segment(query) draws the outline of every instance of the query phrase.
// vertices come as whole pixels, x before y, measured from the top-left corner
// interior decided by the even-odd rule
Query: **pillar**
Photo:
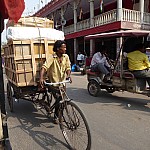
[[[90,8],[90,27],[94,27],[94,0],[89,0]],[[90,56],[93,56],[93,54],[95,51],[95,40],[91,39],[90,40]]]
[[[117,0],[117,21],[121,21],[122,19],[122,0]]]
[[[77,48],[78,42],[77,44],[77,39],[75,37],[74,42],[74,61],[76,64],[77,52]]]
[[[62,5],[61,10],[61,19],[62,30],[64,33],[64,23],[63,25],[62,21],[64,21],[64,7]]]
[[[73,6],[74,18],[74,32],[78,31],[77,30],[77,5],[76,0],[73,2]]]
[[[94,0],[89,0],[90,4],[90,27],[93,27],[94,25]]]
[[[95,52],[95,40],[94,39],[90,39],[90,57],[92,57]]]
[[[78,31],[77,30],[77,2],[78,1],[74,0],[73,5],[74,21],[74,32]],[[74,61],[76,64],[77,50],[77,43],[78,45],[77,40],[75,37],[74,42]]]
[[[144,0],[140,0],[140,6],[139,4],[140,8],[141,16],[140,20],[142,20],[139,22],[143,23],[144,10]]]

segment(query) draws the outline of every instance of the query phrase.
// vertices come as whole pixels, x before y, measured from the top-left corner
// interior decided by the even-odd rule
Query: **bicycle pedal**
[[[43,108],[42,106],[38,105],[36,105],[37,110],[39,110]]]
[[[51,117],[51,113],[47,112],[46,116],[49,118]]]

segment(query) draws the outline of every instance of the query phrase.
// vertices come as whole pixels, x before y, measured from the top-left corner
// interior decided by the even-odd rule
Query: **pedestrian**
[[[77,55],[77,65],[80,67],[83,65],[84,59],[85,56],[79,51]]]
[[[69,57],[66,53],[66,42],[64,41],[59,40],[54,43],[54,49],[53,47],[54,54],[52,54],[50,55],[48,60],[44,63],[41,69],[40,76],[40,84],[43,89],[44,83],[44,75],[47,71],[47,77],[48,75],[49,82],[53,83],[60,82],[64,81],[66,78],[70,78],[70,79],[72,83],[71,76],[71,65]],[[56,101],[58,102],[62,99],[60,95],[59,87],[57,86],[53,86],[52,93]],[[59,106],[56,106],[55,108],[54,119],[54,123],[58,123],[58,112]]]

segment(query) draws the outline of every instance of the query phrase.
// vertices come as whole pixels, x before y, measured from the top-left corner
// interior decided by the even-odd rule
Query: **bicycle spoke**
[[[88,126],[84,116],[83,115],[81,111],[74,103],[70,102],[68,102],[68,104],[64,106],[63,113],[62,111],[61,117],[63,118],[60,124],[61,129],[63,134],[66,141],[70,146],[72,149],[81,150],[89,150],[91,145],[91,136],[89,131],[89,127]]]

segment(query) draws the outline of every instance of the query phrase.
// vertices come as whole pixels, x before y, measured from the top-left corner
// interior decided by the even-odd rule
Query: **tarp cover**
[[[8,27],[6,32],[6,36],[7,40],[23,40],[38,39],[42,39],[46,38],[48,40],[64,40],[64,32],[54,29],[50,28],[45,28],[29,27]]]

